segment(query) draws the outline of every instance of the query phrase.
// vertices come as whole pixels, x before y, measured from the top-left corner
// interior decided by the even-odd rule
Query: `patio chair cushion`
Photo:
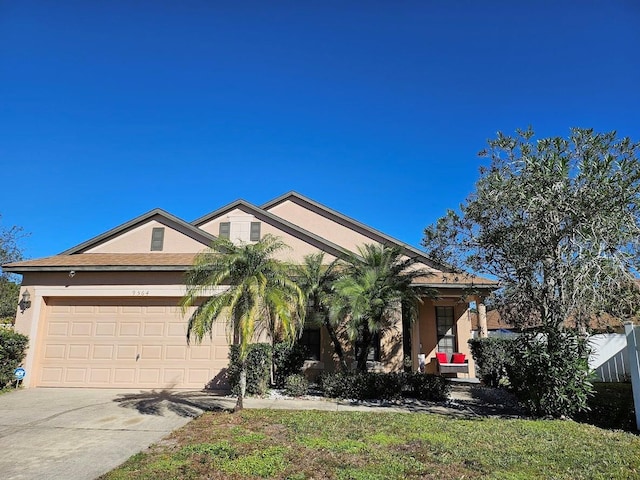
[[[447,363],[448,359],[447,358],[447,353],[445,352],[437,352],[436,355],[436,357],[439,363]]]
[[[465,363],[465,354],[461,353],[453,353],[451,363],[460,364]]]

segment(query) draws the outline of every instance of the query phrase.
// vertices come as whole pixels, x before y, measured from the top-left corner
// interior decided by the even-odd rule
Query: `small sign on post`
[[[16,388],[18,388],[20,382],[25,378],[26,374],[26,370],[21,367],[19,367],[14,370],[14,377],[16,380]]]

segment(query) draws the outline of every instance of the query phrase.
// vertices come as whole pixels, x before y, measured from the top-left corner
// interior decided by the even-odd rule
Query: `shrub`
[[[510,348],[513,359],[507,366],[509,381],[521,403],[535,416],[550,416],[554,417],[569,416],[588,409],[587,401],[592,392],[592,386],[589,380],[588,356],[589,350],[586,340],[573,331],[549,329],[541,333],[526,333],[514,340]]]
[[[284,385],[285,391],[288,395],[296,397],[302,396],[307,394],[308,390],[309,384],[308,380],[303,375],[299,374],[293,374],[288,376],[285,380]]]
[[[28,343],[28,337],[9,329],[0,328],[0,388],[3,388],[14,380],[14,370],[19,367],[25,356]]]
[[[272,348],[270,344],[260,343],[249,345],[246,362],[247,375],[246,380],[247,384],[246,389],[246,394],[255,394],[262,395],[266,393],[269,387],[270,381],[270,375]],[[228,378],[232,393],[237,395],[239,392],[239,386],[241,366],[239,359],[239,346],[233,344],[230,349],[229,356]]]
[[[636,431],[636,420],[632,389],[631,383],[622,382],[620,383],[609,383],[599,382],[594,384],[594,395],[587,400],[589,411],[577,413],[574,418],[577,421],[594,425],[601,428],[612,429],[618,429],[630,431]]]
[[[507,379],[507,366],[511,360],[511,348],[514,338],[495,338],[490,338],[472,339],[468,341],[472,355],[476,364],[477,371],[479,376],[485,385],[492,387],[498,387],[503,379]]]
[[[346,398],[362,400],[378,399],[385,400],[394,400],[402,397],[404,391],[416,398],[427,400],[443,400],[447,398],[449,390],[449,383],[446,378],[434,375],[423,374],[387,373],[362,373],[349,372],[324,374],[320,377],[320,385],[326,396],[332,398]]]
[[[290,344],[286,342],[281,342],[274,345],[273,352],[274,379],[276,387],[281,388],[285,386],[285,381],[290,375],[302,373],[301,372],[306,356],[306,347],[298,343]]]
[[[447,378],[437,375],[431,374],[413,373],[407,375],[407,383],[410,388],[410,393],[412,397],[422,400],[441,401],[448,399],[451,385],[449,380]]]

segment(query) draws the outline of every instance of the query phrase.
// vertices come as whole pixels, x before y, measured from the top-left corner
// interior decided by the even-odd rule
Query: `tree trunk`
[[[346,372],[348,369],[343,349],[337,334],[333,326],[326,316],[324,320],[324,325],[328,333],[332,343],[334,347],[334,350],[339,360],[340,371]]]
[[[240,411],[244,408],[243,405],[243,400],[245,396],[246,390],[246,378],[247,374],[246,365],[246,360],[242,360],[241,364],[240,379],[240,385],[239,383],[240,390],[234,410],[236,412]]]
[[[361,347],[358,353],[357,358],[357,372],[367,373],[367,359],[371,342],[372,337],[368,328],[366,327],[362,331]]]

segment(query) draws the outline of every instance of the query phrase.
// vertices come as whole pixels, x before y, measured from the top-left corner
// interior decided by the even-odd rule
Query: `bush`
[[[262,395],[266,393],[269,387],[270,381],[270,373],[272,352],[272,348],[270,344],[261,343],[249,345],[246,362],[247,376],[246,380],[247,384],[246,389],[246,394],[253,394]],[[239,394],[239,388],[241,365],[239,361],[239,346],[232,345],[229,352],[229,358],[228,377],[230,386],[233,394]]]
[[[619,429],[629,431],[636,431],[636,423],[634,403],[631,383],[608,383],[600,382],[594,384],[594,395],[587,400],[589,411],[577,413],[574,418],[577,421],[594,425],[601,428],[612,429]]]
[[[511,360],[511,348],[514,338],[495,338],[490,338],[472,339],[468,341],[472,355],[476,364],[477,373],[485,385],[496,388],[499,387],[502,381],[507,378],[507,367]]]
[[[284,385],[285,391],[288,395],[296,397],[302,396],[307,394],[308,390],[309,384],[308,380],[303,375],[299,374],[294,374],[288,376],[285,380]]]
[[[528,333],[518,337],[511,345],[511,353],[513,360],[507,366],[509,381],[520,402],[535,416],[550,416],[554,417],[569,416],[588,409],[587,401],[592,392],[592,386],[589,380],[588,356],[589,350],[586,340],[573,331],[561,331],[549,329],[540,334]]]
[[[412,397],[422,400],[439,401],[447,400],[449,395],[451,385],[449,380],[447,378],[437,375],[431,374],[413,373],[407,375],[407,383],[410,388],[410,393]]]
[[[274,344],[273,353],[274,379],[276,387],[281,388],[285,387],[285,380],[291,375],[300,373],[304,364],[306,356],[306,347],[297,343],[291,344],[284,342]]]
[[[384,373],[362,373],[349,372],[324,374],[320,377],[320,385],[326,397],[334,398],[343,398],[363,400],[379,399],[384,400],[393,400],[401,398],[404,392],[413,397],[426,400],[443,400],[447,398],[450,386],[447,379],[439,376],[426,374]]]
[[[14,370],[19,367],[25,356],[28,343],[28,337],[9,329],[0,328],[0,388],[3,388],[14,380]]]

